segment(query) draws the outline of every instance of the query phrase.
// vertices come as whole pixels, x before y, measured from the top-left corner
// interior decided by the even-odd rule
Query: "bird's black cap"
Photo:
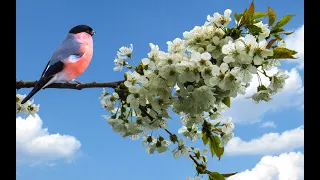
[[[95,32],[90,26],[86,25],[78,25],[74,27],[68,32],[74,34],[75,34],[83,32],[85,32],[91,35],[92,37],[95,33]]]

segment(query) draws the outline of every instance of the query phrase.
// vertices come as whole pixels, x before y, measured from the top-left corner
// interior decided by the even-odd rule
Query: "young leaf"
[[[207,144],[209,139],[207,135],[207,132],[202,132],[202,139],[205,146]]]
[[[276,19],[276,14],[271,7],[268,7],[268,18],[269,16],[268,25],[271,26],[272,26]]]
[[[292,56],[295,55],[297,52],[293,50],[287,49],[288,48],[275,47],[273,50],[274,53],[273,56],[269,56],[268,59],[298,59]]]
[[[229,177],[234,175],[238,173],[239,172],[232,172],[234,173],[230,173],[220,174],[223,175],[225,177]]]
[[[272,29],[276,29],[280,27],[282,27],[287,24],[294,15],[286,15],[282,17]]]
[[[211,172],[209,175],[209,180],[225,180],[225,177],[221,174],[217,172]]]
[[[253,19],[256,19],[261,18],[267,16],[268,16],[268,14],[264,12],[254,12],[253,17]]]
[[[221,122],[218,122],[218,123],[214,125],[214,129],[215,128],[220,125]]]
[[[226,106],[230,108],[230,97],[225,97],[222,101]]]
[[[245,14],[246,20],[247,18],[247,23],[251,24],[251,22],[252,22],[255,9],[254,5],[254,1],[253,0]]]
[[[262,33],[262,29],[259,27],[255,25],[248,25],[247,27],[252,34],[257,35],[260,33]]]

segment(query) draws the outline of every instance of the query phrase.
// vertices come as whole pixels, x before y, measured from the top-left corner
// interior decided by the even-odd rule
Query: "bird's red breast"
[[[80,33],[76,34],[76,38],[82,42],[81,46],[80,47],[80,52],[85,54],[75,62],[68,62],[68,61],[64,63],[64,70],[63,70],[66,74],[68,78],[73,79],[74,79],[80,75],[86,70],[90,63],[92,58],[93,52],[93,41],[91,35],[88,34],[83,32],[84,33]]]

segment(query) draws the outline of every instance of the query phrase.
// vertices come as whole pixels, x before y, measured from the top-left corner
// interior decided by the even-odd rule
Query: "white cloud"
[[[42,128],[42,121],[38,115],[34,117],[30,115],[25,119],[21,117],[16,117],[16,159],[17,163],[24,163],[33,164],[46,163],[52,166],[52,162],[58,160],[62,160],[71,161],[80,148],[81,144],[75,137],[67,135],[53,134],[49,134],[48,129],[46,128]]]
[[[295,60],[290,59],[286,61],[293,62],[298,62],[299,64],[298,68],[302,69],[303,67],[304,69],[304,25],[301,26],[301,27],[296,30],[295,31],[294,33],[286,37],[284,40],[286,43],[286,47],[293,50],[297,51],[297,54],[295,56],[299,58]]]
[[[284,153],[278,156],[264,156],[256,166],[250,170],[246,170],[228,178],[228,180],[271,180],[275,179],[280,180],[304,180],[304,155],[300,152],[291,152],[289,153]]]
[[[247,142],[242,140],[241,138],[237,137],[232,138],[227,144],[225,148],[225,154],[228,155],[241,155],[239,154],[250,155],[256,154],[263,155],[271,155],[278,154],[284,152],[289,152],[297,148],[300,148],[304,146],[304,126],[301,126],[295,129],[285,131],[281,134],[277,133],[271,133],[265,134],[261,137]]]
[[[275,121],[267,121],[263,123],[260,127],[264,128],[269,127],[276,128],[276,126],[274,122]]]
[[[231,103],[231,108],[229,109],[227,108],[225,113],[222,115],[226,116],[230,116],[233,118],[233,122],[238,123],[255,123],[260,121],[265,113],[272,111],[276,111],[282,108],[285,108],[297,106],[301,109],[301,107],[304,102],[304,88],[301,77],[298,72],[296,68],[293,68],[289,71],[285,71],[290,75],[286,82],[284,89],[280,92],[273,96],[271,102],[261,102],[257,105],[252,99],[248,99],[244,98],[250,96],[257,91],[257,87],[259,84],[258,77],[254,76],[250,85],[247,89],[246,94],[235,97],[237,98],[232,98]],[[264,85],[268,86],[270,81],[262,75],[260,76]],[[276,68],[266,73],[270,76],[274,74],[279,70]]]

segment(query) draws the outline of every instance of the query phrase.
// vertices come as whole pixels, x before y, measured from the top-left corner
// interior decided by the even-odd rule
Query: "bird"
[[[61,44],[56,48],[42,73],[42,75],[28,95],[20,102],[23,104],[31,98],[40,90],[55,82],[65,81],[68,84],[70,80],[78,84],[83,84],[75,79],[79,76],[86,70],[90,63],[93,55],[93,40],[92,36],[96,33],[89,25],[77,25],[70,29],[67,35]]]

